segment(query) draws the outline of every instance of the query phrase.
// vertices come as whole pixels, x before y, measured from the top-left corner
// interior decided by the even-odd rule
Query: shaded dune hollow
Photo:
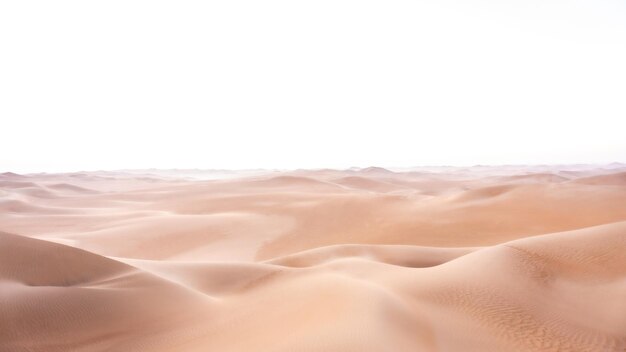
[[[174,171],[126,172],[86,172],[71,174],[0,174],[0,352],[113,351],[266,351],[270,352],[331,351],[553,351],[626,352],[626,165],[614,164],[607,166],[546,166],[392,169],[373,167],[367,169],[274,171],[218,177],[210,171],[193,171],[195,178],[175,177]]]

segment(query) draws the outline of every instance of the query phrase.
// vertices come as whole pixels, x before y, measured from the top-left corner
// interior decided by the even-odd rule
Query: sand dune
[[[302,170],[291,172],[246,172],[236,178],[233,172],[183,171],[185,177],[177,178],[174,170],[160,170],[19,175],[14,173],[0,173],[0,351],[507,351],[626,351],[626,187],[623,164],[604,166],[556,166],[396,169]]]
[[[596,185],[605,185],[626,186],[626,172],[618,172],[614,173],[602,175],[592,176],[580,178],[573,181],[575,183],[587,184]]]
[[[365,259],[378,262],[392,265],[416,268],[430,267],[442,264],[451,260],[469,253],[477,249],[475,248],[448,248],[426,247],[399,245],[337,245],[313,249],[273,259],[267,262],[272,264],[290,267],[304,267],[317,266],[337,260],[349,258]]]

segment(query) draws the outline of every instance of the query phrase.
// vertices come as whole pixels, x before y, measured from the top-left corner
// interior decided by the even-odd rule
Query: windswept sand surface
[[[280,172],[250,171],[241,175],[219,170],[219,177],[210,172],[159,170],[18,175],[10,173],[0,174],[0,352],[111,351],[212,351],[279,352],[355,351],[626,351],[626,165],[615,164],[603,166],[428,168],[391,171],[379,168]]]

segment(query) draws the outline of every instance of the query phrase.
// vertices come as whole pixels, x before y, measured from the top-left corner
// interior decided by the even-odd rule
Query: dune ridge
[[[0,351],[271,351],[626,351],[626,169],[621,163],[607,166],[530,166],[410,169],[356,168],[345,170],[247,171],[235,178],[235,172],[188,170],[178,179],[175,170],[121,171],[21,175],[9,172],[0,174]]]

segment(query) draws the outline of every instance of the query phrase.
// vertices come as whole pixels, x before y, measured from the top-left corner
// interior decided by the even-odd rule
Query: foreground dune
[[[176,172],[102,172],[67,174],[0,174],[0,351],[502,351],[626,351],[626,166],[615,164],[606,166],[432,168],[395,172],[379,168],[257,173],[240,177],[185,172],[197,178],[176,178]]]

